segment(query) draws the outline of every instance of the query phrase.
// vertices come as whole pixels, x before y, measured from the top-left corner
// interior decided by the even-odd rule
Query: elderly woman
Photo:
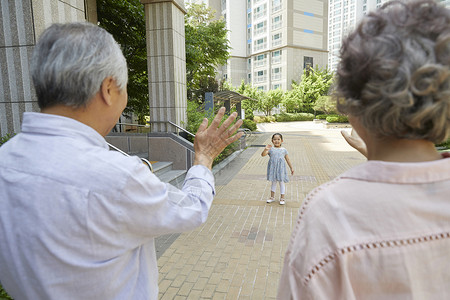
[[[355,31],[343,41],[337,86],[339,111],[348,114],[351,124],[361,138],[346,136],[347,140],[365,154],[369,161],[342,174],[332,181],[313,190],[304,201],[287,250],[278,293],[278,299],[449,299],[450,293],[450,158],[437,151],[434,145],[449,138],[450,128],[450,12],[433,1],[393,1],[376,11],[365,16]]]

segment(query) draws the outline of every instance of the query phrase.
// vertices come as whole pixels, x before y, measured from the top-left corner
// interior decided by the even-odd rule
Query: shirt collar
[[[78,138],[82,138],[93,144],[101,147],[108,148],[108,146],[103,136],[102,136],[91,127],[74,119],[58,115],[33,112],[25,112],[23,118],[22,127],[21,131],[24,133],[39,134],[71,137]]]
[[[428,183],[440,181],[450,180],[450,154],[443,153],[443,159],[427,162],[406,163],[377,161],[369,161],[361,165],[355,167],[344,173],[339,177],[343,178],[347,178],[378,182],[408,184],[413,184]]]

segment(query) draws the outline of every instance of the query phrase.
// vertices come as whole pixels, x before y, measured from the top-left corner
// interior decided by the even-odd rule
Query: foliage
[[[299,86],[294,81],[292,84],[292,90],[287,91],[285,92],[281,103],[285,109],[286,112],[291,113],[300,112],[301,110],[301,101],[302,97]]]
[[[6,292],[0,284],[0,300],[11,300],[14,299],[10,297]]]
[[[306,70],[302,74],[300,83],[292,82],[292,90],[286,92],[283,98],[282,104],[285,108],[287,112],[307,112],[311,113],[314,112],[314,105],[317,99],[321,96],[327,95],[333,80],[333,74],[329,70],[317,68]]]
[[[321,115],[316,115],[316,117],[314,118],[321,120],[327,120],[325,119],[329,116],[325,114],[319,114]]]
[[[277,122],[281,122],[298,121],[311,121],[314,119],[314,115],[310,113],[283,113],[275,115],[276,119]]]
[[[436,145],[436,147],[440,147],[444,149],[450,149],[450,139],[448,139],[448,140],[442,143]]]
[[[7,133],[5,136],[1,136],[0,139],[0,146],[7,142],[10,139],[16,134],[12,133],[14,134]]]
[[[230,48],[228,44],[226,24],[223,19],[215,20],[214,11],[203,3],[201,4],[190,4],[187,8],[187,13],[185,16],[185,31],[186,53],[186,64],[188,99],[204,99],[204,92],[216,92],[219,86],[216,80],[216,67],[225,64],[229,56],[229,50]]]
[[[255,116],[254,118],[254,122],[259,123],[264,123],[275,122],[276,120],[275,116]]]
[[[208,114],[205,110],[203,104],[200,104],[195,101],[188,101],[187,106],[187,119],[186,130],[194,134],[195,134],[203,121],[204,118],[208,118],[210,125],[217,111],[212,114]],[[234,152],[234,151],[237,146],[238,140],[225,148],[220,155],[213,160],[213,166],[220,162]],[[228,117],[228,115],[224,115],[222,122]],[[189,136],[188,139],[193,143],[193,138]]]
[[[266,116],[270,116],[271,114],[272,109],[279,105],[282,101],[284,92],[280,89],[275,89],[277,90],[270,90],[266,93],[263,94],[263,96],[259,102],[259,110],[260,110],[265,113]]]
[[[326,119],[327,122],[330,123],[348,123],[348,118],[346,116],[338,115],[329,115]]]
[[[318,111],[323,112],[327,114],[336,113],[337,109],[336,107],[336,103],[332,98],[331,96],[319,96],[315,103],[313,107],[314,111]]]
[[[252,131],[256,131],[257,130],[257,126],[255,122],[253,120],[245,119],[243,121],[243,125],[240,127],[245,128],[247,128]]]
[[[258,100],[263,98],[263,92],[258,90],[254,87],[249,84],[245,84],[244,80],[242,80],[241,85],[235,91],[241,94],[255,100],[252,100],[248,99],[242,101],[241,104],[242,109],[244,109],[245,113],[245,118],[251,120],[255,119],[254,118],[254,114],[253,112],[258,109],[259,105],[258,101],[253,101]]]
[[[145,124],[144,116],[149,114],[148,78],[146,44],[146,31],[144,7],[139,0],[97,0],[97,12],[99,25],[113,35],[115,39],[120,45],[127,62],[129,79],[127,88],[128,96],[128,103],[124,112],[127,114],[134,113],[138,118],[140,124]]]

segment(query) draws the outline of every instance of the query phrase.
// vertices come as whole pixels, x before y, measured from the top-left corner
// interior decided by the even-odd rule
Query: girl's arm
[[[288,154],[286,154],[285,157],[285,159],[287,163],[291,170],[291,175],[295,174],[294,173],[294,171],[291,163],[289,159]]]
[[[271,145],[267,145],[263,151],[262,150],[261,156],[266,156],[271,148],[272,147]]]

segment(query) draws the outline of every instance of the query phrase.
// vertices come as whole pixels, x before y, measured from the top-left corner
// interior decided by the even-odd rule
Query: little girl
[[[271,192],[271,197],[267,200],[267,204],[273,202],[276,189],[277,182],[279,182],[280,188],[280,205],[285,205],[285,182],[289,182],[289,180],[286,168],[285,159],[291,170],[291,175],[293,175],[294,171],[288,156],[288,152],[285,148],[281,147],[283,140],[281,133],[275,133],[272,137],[272,141],[274,148],[272,148],[272,145],[267,145],[261,154],[261,156],[265,156],[268,154],[270,157],[267,169],[267,180],[272,181]]]

